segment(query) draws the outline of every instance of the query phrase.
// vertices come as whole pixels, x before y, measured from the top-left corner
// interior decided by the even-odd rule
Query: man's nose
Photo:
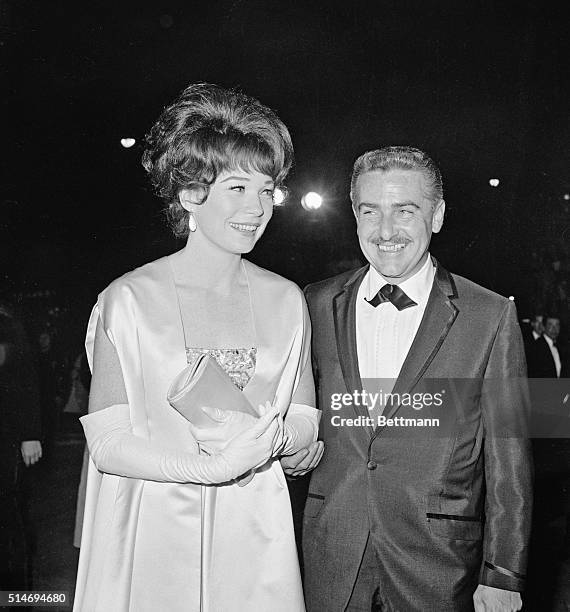
[[[394,236],[394,227],[393,220],[391,215],[382,215],[378,221],[378,228],[379,234],[383,241],[387,241]]]

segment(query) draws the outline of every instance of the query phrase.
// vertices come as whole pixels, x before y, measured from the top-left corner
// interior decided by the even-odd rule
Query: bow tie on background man
[[[366,300],[371,306],[376,307],[380,304],[389,301],[400,311],[418,304],[410,298],[398,285],[385,284],[371,300]]]

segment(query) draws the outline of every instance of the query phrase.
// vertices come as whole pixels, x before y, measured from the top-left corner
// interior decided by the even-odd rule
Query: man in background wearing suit
[[[535,314],[529,321],[524,319],[521,323],[521,329],[525,351],[527,358],[527,366],[529,366],[529,354],[535,341],[541,337],[544,330],[544,317],[540,314]]]
[[[529,360],[529,377],[534,378],[561,378],[565,377],[562,356],[557,345],[557,341],[560,333],[560,320],[557,316],[547,315],[545,321],[544,330],[542,334],[535,342],[532,346],[531,352],[532,356]]]
[[[501,425],[526,414],[526,369],[522,340],[514,303],[444,269],[428,252],[431,235],[442,228],[445,206],[440,172],[425,152],[409,147],[389,147],[365,153],[355,163],[350,187],[360,246],[370,265],[309,286],[306,292],[313,328],[313,359],[322,417],[320,436],[325,442],[324,456],[312,475],[304,516],[303,535],[306,601],[308,612],[374,610],[408,612],[516,611],[521,607],[531,515],[531,462],[528,440],[518,435],[496,434]],[[396,427],[379,420],[428,415],[398,401],[437,379],[452,380],[458,401],[438,413],[451,420],[446,434],[429,436],[410,427]],[[396,381],[390,393],[399,400],[388,402],[380,415],[354,399],[362,397],[363,381],[385,381]],[[483,384],[499,380],[486,393]],[[339,411],[339,397],[347,403]]]
[[[21,474],[22,462],[27,467],[36,463],[42,456],[38,383],[30,347],[23,326],[10,307],[0,301],[0,552],[0,590],[30,588],[28,580],[30,571],[27,541],[22,515]]]
[[[548,313],[544,318],[543,332],[530,346],[528,358],[528,370],[531,383],[533,450],[535,473],[533,523],[531,545],[531,560],[529,594],[536,609],[564,609],[570,602],[568,561],[570,556],[570,405],[568,401],[569,385],[565,379],[568,375],[568,363],[563,347],[557,343],[562,326],[559,317]]]

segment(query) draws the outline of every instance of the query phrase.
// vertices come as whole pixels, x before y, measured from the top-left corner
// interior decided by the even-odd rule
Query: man
[[[320,437],[325,441],[324,456],[311,478],[303,525],[306,602],[309,612],[370,610],[413,611],[520,610],[531,512],[531,464],[528,440],[516,435],[493,435],[499,420],[524,414],[527,408],[524,390],[515,380],[525,377],[525,358],[514,303],[447,271],[428,254],[431,235],[442,228],[445,208],[440,171],[424,152],[410,147],[391,147],[363,154],[355,163],[350,189],[360,246],[370,265],[307,287],[306,293],[313,326],[313,358],[322,417]],[[363,392],[362,380],[395,380],[390,401],[380,416],[393,418],[415,412],[399,400],[436,379],[453,379],[460,399],[443,414],[451,422],[448,433],[430,438],[380,423],[367,405],[349,399]],[[350,403],[339,412],[331,400],[341,397]],[[481,382],[501,381],[486,392]],[[471,392],[461,391],[460,378]]]
[[[563,357],[560,352],[557,343],[560,332],[560,319],[556,316],[547,315],[545,323],[543,334],[536,340],[531,351],[532,356],[529,360],[529,377],[534,378],[558,378],[565,377],[563,370]]]
[[[524,324],[521,327],[522,334],[525,353],[527,364],[527,369],[529,378],[534,378],[536,366],[534,359],[536,354],[536,350],[535,346],[537,341],[542,339],[542,336],[544,332],[544,315],[540,314],[535,314],[529,322],[528,325]]]
[[[529,377],[531,381],[533,451],[535,474],[533,524],[531,546],[531,563],[533,578],[529,587],[529,595],[533,598],[545,597],[544,590],[553,598],[562,598],[554,581],[561,572],[560,559],[570,558],[570,425],[567,381],[561,379],[568,377],[566,370],[567,364],[564,352],[558,343],[561,326],[557,316],[548,313],[545,317],[544,332],[534,343],[529,358]],[[566,531],[561,533],[562,525]]]
[[[532,338],[536,341],[541,337],[544,332],[544,315],[535,315],[532,320],[530,324],[532,331]]]
[[[526,351],[533,345],[535,341],[541,337],[544,331],[544,316],[541,314],[535,314],[530,320],[526,319],[522,320],[521,328],[525,350]]]
[[[40,437],[40,415],[37,378],[30,349],[24,329],[10,307],[0,303],[0,549],[3,553],[0,562],[0,589],[24,589],[29,587],[28,580],[29,572],[25,529],[22,516],[21,483],[21,461],[27,467],[36,463],[42,456]]]

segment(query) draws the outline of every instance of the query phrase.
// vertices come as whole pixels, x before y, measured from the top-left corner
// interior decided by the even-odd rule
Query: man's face
[[[554,341],[556,341],[559,335],[560,331],[560,320],[557,318],[547,318],[546,320],[544,332],[547,335]]]
[[[531,322],[531,326],[534,331],[538,334],[543,334],[544,330],[543,316],[537,315],[536,315]]]
[[[393,284],[399,284],[412,276],[419,270],[426,260],[432,232],[439,232],[443,223],[445,204],[442,200],[435,204],[427,197],[428,191],[424,174],[418,171],[404,170],[391,170],[387,172],[379,171],[370,171],[359,176],[356,182],[353,206],[357,222],[357,232],[361,248],[366,258],[379,273]]]

